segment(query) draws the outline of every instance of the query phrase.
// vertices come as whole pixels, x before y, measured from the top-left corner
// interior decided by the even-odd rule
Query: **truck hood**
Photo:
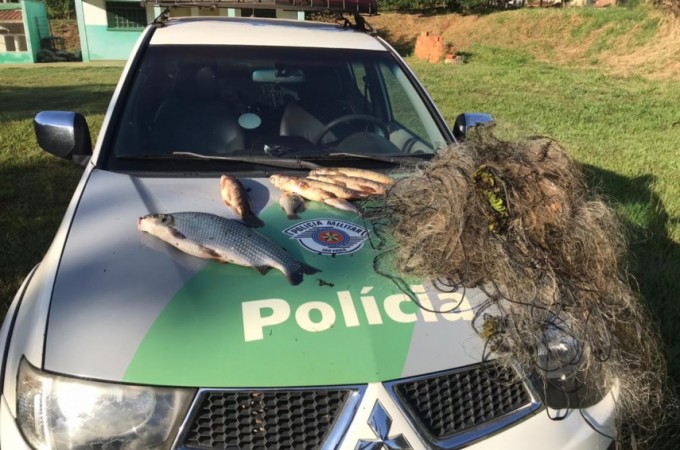
[[[262,275],[251,268],[208,261],[187,255],[162,241],[137,229],[137,219],[145,214],[202,211],[236,219],[235,213],[221,202],[218,177],[198,178],[139,177],[96,170],[92,171],[74,216],[62,255],[53,292],[46,337],[44,367],[49,371],[97,379],[144,384],[200,387],[261,387],[354,384],[389,380],[443,370],[480,362],[482,345],[470,325],[474,305],[484,298],[480,291],[446,292],[423,280],[403,280],[411,292],[374,270],[374,260],[380,253],[371,223],[353,214],[310,201],[300,219],[289,220],[278,205],[279,193],[266,179],[241,179],[249,191],[252,208],[267,225],[257,230],[289,252],[297,260],[320,270],[295,287],[276,269]]]

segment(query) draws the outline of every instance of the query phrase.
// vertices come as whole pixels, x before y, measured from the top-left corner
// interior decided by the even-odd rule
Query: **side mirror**
[[[484,113],[463,113],[458,115],[453,126],[452,131],[456,140],[461,141],[465,140],[466,137],[469,130],[479,125],[489,124],[493,124],[494,120],[491,115]]]
[[[88,125],[83,115],[74,112],[58,111],[44,111],[37,114],[34,120],[34,129],[39,146],[46,151],[56,156],[67,159],[71,159],[77,162],[81,162],[92,155],[92,145]]]

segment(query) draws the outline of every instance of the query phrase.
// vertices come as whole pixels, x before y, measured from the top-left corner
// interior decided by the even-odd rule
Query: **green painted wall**
[[[127,60],[132,50],[142,31],[111,31],[104,25],[86,25],[84,27],[87,34],[89,60]]]
[[[38,20],[47,21],[47,15],[45,3],[33,1],[26,0],[22,1],[24,12],[24,26],[26,31],[28,51],[32,56],[32,62],[36,62],[38,53],[41,47],[40,42],[41,37],[38,28]]]
[[[83,4],[82,0],[75,0],[74,4],[74,8],[76,13],[77,20],[79,37],[81,48],[82,59],[85,63],[90,61],[89,48],[89,44],[88,37],[86,32],[84,16]]]
[[[32,53],[26,52],[7,52],[5,53],[0,53],[0,64],[29,63],[34,62]]]

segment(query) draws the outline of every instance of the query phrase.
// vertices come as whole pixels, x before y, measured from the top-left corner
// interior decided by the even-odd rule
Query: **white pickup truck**
[[[304,177],[314,168],[349,168],[396,174],[404,161],[427,161],[441,147],[454,144],[472,124],[489,117],[467,114],[450,128],[403,59],[359,17],[337,24],[271,19],[218,17],[160,18],[143,32],[115,91],[94,149],[85,119],[78,113],[49,111],[38,114],[34,122],[39,143],[47,152],[85,164],[84,174],[49,251],[19,289],[0,331],[0,445],[3,450],[39,449],[100,450],[173,449],[476,449],[605,450],[612,441],[590,425],[606,428],[611,421],[612,399],[598,399],[586,409],[557,414],[546,391],[531,382],[530,367],[510,370],[484,360],[484,342],[469,326],[475,305],[483,300],[481,292],[443,290],[430,280],[406,281],[418,304],[389,278],[376,271],[375,225],[355,213],[310,200],[296,218],[289,218],[278,205],[282,192],[271,183],[271,174]],[[294,284],[282,273],[195,257],[138,229],[138,219],[150,214],[207,213],[234,221],[240,217],[222,201],[220,175],[229,174],[243,185],[251,209],[265,226],[251,229],[312,270]]]

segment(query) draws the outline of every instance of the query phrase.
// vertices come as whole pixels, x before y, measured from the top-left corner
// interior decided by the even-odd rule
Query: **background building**
[[[83,61],[104,60],[124,60],[128,58],[133,47],[145,26],[153,21],[163,11],[160,7],[150,4],[145,7],[141,6],[139,0],[75,0],[75,7],[77,16],[82,56]],[[170,17],[191,16],[246,16],[273,17],[295,19],[304,19],[304,12],[267,9],[258,9],[246,8],[240,9],[230,8],[200,9],[200,15],[198,6],[189,8],[174,8],[170,10]]]
[[[41,48],[41,42],[49,43],[51,38],[45,3],[41,1],[31,0],[23,0],[17,3],[0,3],[0,63],[32,63],[37,61],[38,53]]]

